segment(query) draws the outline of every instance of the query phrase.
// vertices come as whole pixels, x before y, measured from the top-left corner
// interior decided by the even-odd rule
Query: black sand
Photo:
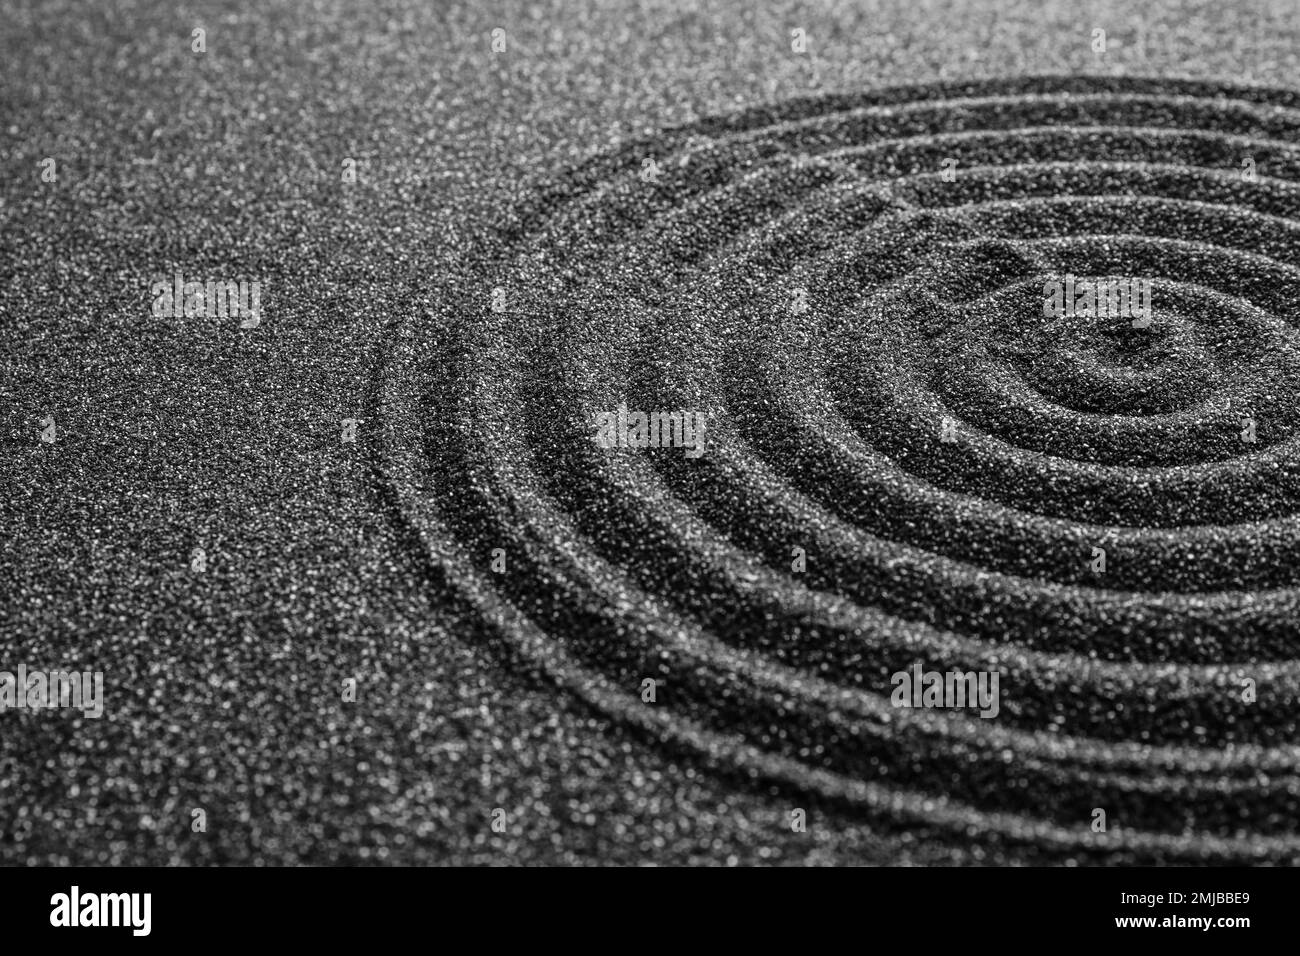
[[[1128,19],[1111,31],[1129,43],[1098,60],[1081,19],[1062,9],[997,17],[921,6],[868,22],[824,15],[808,24],[815,57],[788,52],[799,10],[698,16],[653,7],[630,13],[427,12],[400,3],[383,10],[182,15],[156,8],[71,28],[51,15],[6,14],[4,244],[6,497],[0,663],[104,670],[107,715],[0,714],[0,851],[8,862],[1292,862],[1296,857],[1296,426],[1297,84],[1282,24],[1199,11],[1150,24],[1143,58]],[[1159,309],[1152,329],[1034,317],[1044,277],[1063,272],[1150,277]],[[268,289],[262,326],[150,315],[150,282],[174,272],[260,278]],[[920,660],[929,668],[1000,670],[1004,704],[997,720],[890,708],[889,675]],[[585,416],[619,405],[708,411],[707,454],[596,449]],[[207,25],[209,53],[189,52],[192,26]],[[355,445],[339,442],[340,419],[361,419]],[[61,431],[52,446],[36,437],[51,414]],[[57,183],[40,181],[43,157],[59,159]],[[1243,416],[1258,419],[1257,442],[1239,441]],[[808,810],[808,833],[790,831],[792,809]],[[507,29],[507,52],[490,53],[493,27]],[[939,440],[945,415],[959,422],[956,442]],[[358,182],[341,182],[343,159],[358,159]]]

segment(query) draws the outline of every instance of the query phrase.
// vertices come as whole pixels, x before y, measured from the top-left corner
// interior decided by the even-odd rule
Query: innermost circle
[[[1155,310],[1148,327],[1134,327],[1133,319],[1112,317],[1057,320],[1009,345],[1012,360],[1028,383],[1052,402],[1084,413],[1135,415],[1165,414],[1201,403],[1217,386],[1220,374],[1214,356],[1206,350],[1195,325],[1162,310]]]

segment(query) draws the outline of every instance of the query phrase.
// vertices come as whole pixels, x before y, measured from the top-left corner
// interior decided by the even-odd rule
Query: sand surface
[[[0,11],[0,312],[6,339],[0,358],[0,668],[102,670],[105,714],[0,713],[0,860],[17,863],[1005,863],[1295,862],[1296,782],[1299,350],[1292,317],[1300,288],[1300,81],[1295,14],[1284,5],[954,4],[711,4],[708,14],[665,3],[126,4],[118,14],[47,2]],[[1065,273],[1150,279],[1153,325],[1040,314],[1044,279]],[[891,707],[892,673],[923,667],[999,673],[998,716]],[[704,413],[703,450],[598,448],[589,416],[620,407]],[[155,281],[175,277],[259,281],[261,320],[154,315]]]

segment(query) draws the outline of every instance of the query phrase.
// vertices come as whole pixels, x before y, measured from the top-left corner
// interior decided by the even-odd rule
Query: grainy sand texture
[[[396,3],[125,4],[117,11],[21,2],[0,11],[0,428],[0,669],[102,674],[103,712],[10,705],[0,713],[0,862],[25,864],[1034,864],[1295,863],[1300,782],[1300,524],[1300,74],[1295,13],[1282,4],[908,3],[904,5]],[[971,675],[971,698],[924,694],[930,673]],[[1121,310],[1101,307],[1052,288],[1131,290]],[[241,312],[212,310],[207,283],[228,283]]]

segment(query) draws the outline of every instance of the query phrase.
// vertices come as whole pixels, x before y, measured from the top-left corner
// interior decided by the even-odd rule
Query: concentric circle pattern
[[[558,175],[501,222],[436,322],[412,317],[389,358],[383,378],[384,471],[402,511],[435,561],[513,656],[610,716],[723,772],[822,799],[870,821],[1034,846],[1050,855],[1219,862],[1293,862],[1299,859],[1300,533],[1300,344],[1294,322],[1300,279],[1300,95],[1160,80],[1056,78],[903,89],[790,103],[661,132]],[[1121,318],[1043,315],[1044,284],[1064,275],[1149,281],[1153,315],[1148,329]],[[592,415],[620,408],[706,413],[704,453],[599,446]],[[893,707],[891,674],[922,668],[998,673],[1000,712]],[[430,360],[434,328],[456,329],[452,359]]]

